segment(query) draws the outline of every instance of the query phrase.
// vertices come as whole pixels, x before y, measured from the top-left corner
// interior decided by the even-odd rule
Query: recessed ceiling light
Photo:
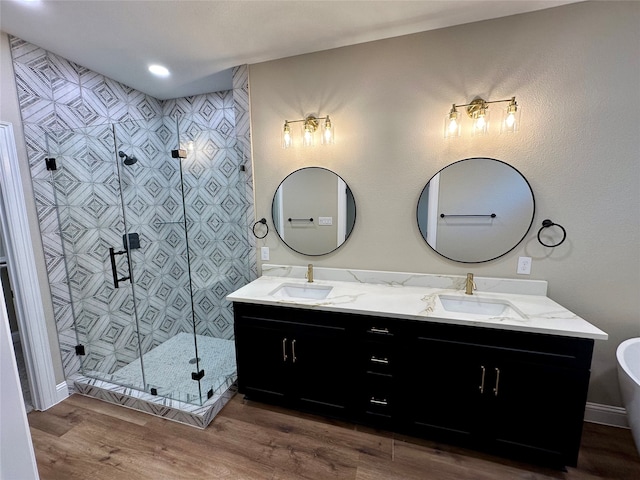
[[[165,67],[160,65],[154,64],[156,65],[150,65],[148,69],[153,74],[160,77],[166,77],[170,75],[170,74],[169,70]]]

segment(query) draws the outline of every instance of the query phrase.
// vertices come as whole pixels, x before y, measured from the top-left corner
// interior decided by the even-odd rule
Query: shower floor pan
[[[197,373],[197,368],[204,370],[205,375],[200,381],[200,388],[205,399],[209,390],[218,391],[225,383],[228,378],[235,375],[236,368],[235,341],[197,335],[198,354],[199,362],[196,366],[193,334],[180,333],[143,355],[143,361],[147,386],[156,388],[159,395],[173,398],[190,403],[198,404],[201,397],[199,387],[199,382],[192,379],[192,373]],[[143,384],[140,361],[136,361],[114,372],[114,377],[122,380],[125,385],[138,385]]]
[[[192,380],[191,375],[196,369],[193,334],[180,333],[143,355],[148,392],[152,386],[157,390],[157,395],[122,385],[142,385],[141,363],[137,360],[113,373],[111,382],[104,380],[104,374],[93,377],[90,372],[85,375],[77,374],[72,377],[73,388],[79,393],[204,429],[236,392],[235,341],[197,335],[198,355],[198,367],[206,373],[200,381],[203,396],[200,396],[198,381]],[[206,399],[209,393],[209,398],[200,406],[199,398]]]

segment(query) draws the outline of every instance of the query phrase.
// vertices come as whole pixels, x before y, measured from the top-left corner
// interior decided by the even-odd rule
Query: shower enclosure
[[[80,358],[82,375],[199,406],[228,389],[236,380],[232,309],[224,296],[250,280],[247,184],[243,163],[245,155],[230,131],[213,130],[186,119],[165,117],[47,133],[48,165],[52,180],[76,338],[76,352]]]

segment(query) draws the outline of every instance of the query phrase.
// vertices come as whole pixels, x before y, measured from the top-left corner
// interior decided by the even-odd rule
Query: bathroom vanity
[[[608,338],[605,333],[546,297],[546,282],[522,280],[476,278],[477,289],[473,295],[464,295],[465,277],[316,268],[312,284],[303,279],[306,268],[264,265],[262,277],[228,296],[234,306],[239,391],[250,398],[412,435],[464,445],[507,456],[559,466],[577,464],[594,340]]]

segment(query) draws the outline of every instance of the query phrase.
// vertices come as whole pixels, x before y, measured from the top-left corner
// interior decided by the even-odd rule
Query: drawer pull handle
[[[296,356],[295,350],[295,346],[296,340],[295,339],[291,341],[292,351],[292,362],[295,363],[297,359]]]
[[[496,381],[495,386],[493,390],[495,396],[498,396],[498,391],[500,376],[500,372],[499,368],[496,367],[495,369],[496,373]]]
[[[486,370],[484,366],[481,366],[482,373],[481,380],[481,384],[479,387],[480,393],[482,394],[484,393],[485,377]]]
[[[387,365],[389,364],[389,360],[386,358],[378,358],[374,356],[372,356],[370,360],[373,363],[383,364]]]
[[[388,403],[386,399],[378,400],[373,397],[370,399],[370,403],[376,405],[381,405],[385,406],[389,404]]]
[[[388,328],[383,328],[371,327],[369,331],[372,333],[381,334],[389,334],[389,332]]]
[[[286,343],[287,339],[285,336],[282,341],[282,346],[283,362],[286,362],[288,357],[287,358],[286,351]]]

